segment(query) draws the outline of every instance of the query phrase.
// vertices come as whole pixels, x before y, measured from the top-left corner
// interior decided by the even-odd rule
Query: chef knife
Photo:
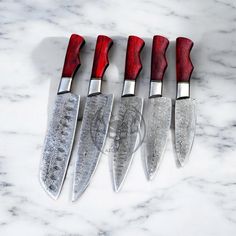
[[[195,131],[196,116],[195,111],[195,101],[190,98],[190,78],[193,70],[193,66],[190,57],[190,52],[193,46],[193,43],[190,39],[182,37],[178,37],[176,41],[176,65],[177,87],[177,94],[175,108],[175,143],[177,159],[178,166],[184,166],[188,159],[194,139]]]
[[[145,157],[146,171],[148,179],[151,180],[156,172],[160,165],[167,140],[170,127],[171,119],[171,108],[172,106],[171,99],[166,97],[162,97],[163,78],[167,65],[165,54],[169,43],[168,39],[162,36],[156,35],[153,39],[152,51],[151,70],[151,78],[150,85],[149,98],[146,104],[145,111],[147,115],[147,120],[146,125],[147,129],[146,136],[146,155]]]
[[[56,98],[55,103],[44,143],[43,153],[40,165],[40,180],[41,184],[45,190],[52,198],[57,199],[60,193],[66,173],[71,153],[76,126],[79,107],[79,96],[71,92],[71,86],[76,71],[80,65],[79,53],[81,48],[85,42],[82,36],[72,34],[70,38],[67,50],[61,79]]]
[[[77,200],[85,190],[90,182],[91,178],[95,171],[97,165],[99,161],[100,155],[104,145],[106,136],[108,129],[112,109],[113,99],[113,94],[105,95],[101,93],[101,88],[102,80],[104,73],[106,69],[109,64],[108,59],[108,52],[112,44],[112,39],[106,36],[99,35],[97,39],[96,47],[94,57],[92,72],[89,88],[88,96],[86,100],[85,108],[80,132],[78,147],[78,153],[76,162],[73,186],[72,201]]]
[[[135,152],[135,146],[138,136],[138,134],[142,117],[141,116],[143,105],[143,100],[140,98],[135,96],[135,83],[138,76],[142,68],[142,65],[140,59],[140,53],[144,45],[144,41],[140,38],[135,36],[130,36],[128,40],[126,58],[125,72],[124,79],[123,90],[119,108],[118,115],[117,125],[115,131],[114,150],[112,162],[112,168],[114,187],[115,191],[118,192],[125,178],[132,161],[134,150]]]

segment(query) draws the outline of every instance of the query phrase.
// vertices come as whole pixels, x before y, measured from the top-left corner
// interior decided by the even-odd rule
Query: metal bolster
[[[96,95],[101,93],[101,86],[102,80],[101,78],[97,79],[99,78],[91,78],[89,86],[88,96]]]
[[[58,92],[56,93],[60,94],[64,93],[71,92],[72,78],[70,77],[62,77],[60,81],[59,87],[58,90]]]
[[[135,94],[135,80],[125,80],[123,86],[122,97],[125,96],[134,96]]]
[[[156,97],[161,97],[162,95],[162,81],[151,81],[150,83],[149,98]]]
[[[176,98],[178,99],[183,98],[189,98],[190,96],[190,86],[189,82],[178,82],[177,85],[177,94]]]

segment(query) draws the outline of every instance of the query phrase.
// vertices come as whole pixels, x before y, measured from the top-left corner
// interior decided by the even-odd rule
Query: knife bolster
[[[190,96],[190,86],[189,82],[178,82],[177,85],[177,92],[176,99],[187,98],[191,97]]]
[[[89,87],[88,96],[92,96],[94,95],[101,94],[101,84],[102,80],[101,79],[91,78]]]
[[[151,81],[150,83],[149,98],[158,97],[162,97],[162,86],[163,88],[162,81],[160,80],[154,80],[156,81]]]
[[[134,96],[135,94],[135,80],[125,80],[123,86],[122,97],[129,96]]]
[[[62,77],[60,82],[57,94],[61,94],[71,92],[72,78],[70,77]]]

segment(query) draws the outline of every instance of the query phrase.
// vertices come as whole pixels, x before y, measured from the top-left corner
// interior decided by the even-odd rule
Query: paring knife
[[[109,122],[111,114],[113,102],[113,94],[107,95],[101,94],[101,85],[103,76],[106,69],[109,64],[108,59],[108,52],[112,44],[112,39],[106,36],[99,35],[97,40],[94,58],[91,78],[89,88],[88,96],[86,100],[85,108],[80,132],[78,147],[78,152],[75,169],[73,186],[72,201],[77,200],[85,190],[90,182],[91,178],[94,173],[99,160],[100,154],[103,148],[105,141],[106,135],[108,130]]]
[[[193,70],[193,66],[190,57],[190,52],[193,46],[193,42],[187,38],[180,37],[176,39],[176,65],[177,87],[177,94],[175,108],[175,143],[177,158],[177,162],[180,166],[184,166],[188,159],[190,153],[194,138],[195,132],[196,116],[195,111],[195,101],[190,98],[190,78]]]
[[[41,158],[40,171],[40,180],[41,184],[45,190],[52,198],[57,199],[60,193],[63,184],[71,154],[76,126],[79,107],[79,96],[71,92],[72,81],[76,71],[80,65],[79,53],[81,48],[85,42],[82,36],[72,34],[70,38],[65,59],[62,75],[56,98],[52,116],[50,121],[45,140],[42,159]]]
[[[125,178],[132,161],[134,151],[142,117],[141,117],[143,105],[143,99],[135,96],[135,82],[142,68],[142,65],[140,59],[140,53],[145,43],[142,39],[135,36],[130,36],[128,40],[126,58],[125,72],[124,79],[123,90],[119,109],[118,114],[117,126],[115,130],[116,134],[115,135],[114,145],[115,149],[113,155],[112,164],[112,168],[114,187],[115,191],[118,192]]]
[[[145,157],[146,171],[148,179],[151,180],[159,167],[160,163],[162,159],[165,147],[167,140],[171,122],[171,113],[172,103],[170,98],[162,97],[162,93],[163,81],[164,74],[167,67],[167,63],[165,55],[169,42],[167,38],[157,35],[153,37],[152,53],[151,68],[151,78],[150,85],[149,98],[147,102],[147,107],[145,107],[145,112],[148,118],[146,124],[147,128],[146,137],[146,153],[147,153]]]

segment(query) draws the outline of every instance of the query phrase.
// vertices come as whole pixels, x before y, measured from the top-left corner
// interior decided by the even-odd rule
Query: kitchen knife
[[[42,157],[40,165],[40,180],[41,184],[45,190],[52,198],[57,199],[60,193],[63,184],[71,154],[75,130],[76,128],[79,105],[79,96],[71,92],[71,87],[74,75],[80,64],[79,54],[81,48],[85,42],[81,36],[72,33],[68,46],[61,79],[56,98],[52,116],[50,120],[45,140]]]
[[[109,64],[108,59],[108,52],[112,44],[112,39],[106,36],[99,35],[97,40],[94,58],[91,78],[89,88],[88,96],[86,100],[85,108],[80,132],[78,147],[78,153],[76,163],[73,186],[72,201],[77,200],[85,190],[90,182],[91,178],[94,173],[99,160],[100,155],[104,145],[106,136],[108,129],[112,109],[113,99],[113,94],[107,95],[101,94],[101,85],[103,76],[106,69]]]
[[[175,143],[177,158],[177,162],[180,166],[184,166],[188,159],[194,139],[195,131],[196,116],[195,111],[195,101],[190,98],[190,78],[193,70],[193,66],[190,57],[190,52],[193,46],[193,42],[187,38],[179,37],[176,41],[176,65],[177,87],[177,94],[175,108]]]
[[[134,150],[135,152],[135,146],[138,136],[138,134],[142,117],[141,116],[143,105],[143,100],[140,98],[135,96],[135,83],[138,76],[142,68],[142,65],[140,59],[140,53],[144,45],[144,41],[142,39],[135,36],[130,36],[128,40],[126,58],[125,72],[124,79],[123,89],[118,115],[117,125],[115,129],[114,150],[112,162],[112,168],[114,187],[115,191],[118,192],[125,178],[132,161]]]
[[[146,104],[145,111],[147,115],[147,120],[146,125],[147,129],[146,136],[146,155],[145,157],[146,171],[148,179],[151,180],[156,172],[160,165],[167,140],[170,127],[171,119],[171,108],[172,106],[171,99],[166,97],[162,97],[162,93],[163,81],[164,74],[167,67],[167,63],[165,55],[169,42],[167,38],[160,36],[156,35],[153,39],[152,51],[151,70],[151,78],[150,85],[149,98]]]

